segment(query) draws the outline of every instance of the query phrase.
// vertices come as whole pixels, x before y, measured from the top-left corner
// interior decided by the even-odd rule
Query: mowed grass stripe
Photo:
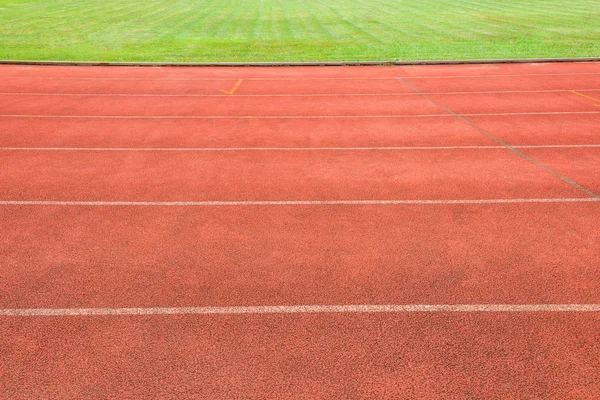
[[[600,57],[600,31],[597,23],[600,19],[600,7],[597,0],[573,0],[566,6],[561,0],[368,0],[149,0],[145,2],[121,0],[0,0],[0,59],[31,60],[198,62],[217,61],[321,61],[516,58],[561,57]]]

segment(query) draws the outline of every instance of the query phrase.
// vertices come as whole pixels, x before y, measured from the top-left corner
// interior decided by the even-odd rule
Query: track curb
[[[424,65],[450,65],[473,64],[507,64],[540,63],[581,62],[600,62],[600,57],[586,57],[584,58],[546,58],[512,59],[455,60],[426,60],[404,61],[397,60],[381,61],[354,61],[310,62],[121,62],[87,61],[41,61],[19,60],[0,60],[0,65],[37,65],[60,66],[111,66],[134,67],[264,67],[311,66],[401,66]]]

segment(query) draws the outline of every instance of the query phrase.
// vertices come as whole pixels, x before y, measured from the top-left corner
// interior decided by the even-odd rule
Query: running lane
[[[6,349],[0,368],[3,384],[0,388],[3,397],[12,399],[53,398],[73,399],[90,398],[230,399],[234,398],[315,399],[348,398],[383,399],[413,398],[558,399],[594,399],[600,397],[600,386],[597,376],[600,366],[598,333],[600,325],[597,315],[527,313],[523,314],[404,314],[372,315],[356,314],[241,316],[198,316],[47,318],[6,319],[0,326],[0,348]]]
[[[575,74],[571,75],[558,75],[550,77],[546,75],[514,76],[491,76],[463,77],[407,77],[424,92],[431,93],[449,93],[454,92],[458,93],[473,92],[518,92],[526,94],[529,92],[542,91],[564,91],[569,92],[575,90],[591,90],[595,92],[600,91],[600,74],[596,74],[582,75]]]
[[[6,252],[0,255],[0,264],[6,266],[0,296],[5,308],[225,306],[316,304],[525,304],[600,303],[599,247],[600,227],[592,216],[600,214],[600,202],[578,203],[367,205],[159,206],[0,206],[0,215],[6,227],[0,235]]]
[[[569,148],[562,151],[557,151],[557,149],[526,149],[525,152],[532,157],[537,159],[556,170],[567,175],[596,192],[600,192],[600,147],[594,148]]]
[[[593,133],[600,114],[593,101],[600,63],[346,68],[90,68],[0,66],[5,88],[0,96],[0,266],[0,398],[312,398],[598,398],[600,258],[598,216],[598,151],[593,147],[567,148],[563,145],[600,145]],[[420,311],[373,312],[355,305],[404,305]],[[278,306],[274,314],[254,313],[263,308],[215,309],[223,314],[198,314],[214,307],[251,307]],[[488,135],[514,146],[558,145],[564,147],[506,149]],[[169,201],[236,201],[240,203],[163,204]],[[92,312],[108,313],[138,307],[124,315],[89,316]],[[301,314],[294,306],[330,306]],[[505,311],[472,311],[479,304]],[[297,150],[250,150],[257,147],[285,147]],[[184,316],[180,307],[204,307]],[[143,205],[84,202],[155,202]],[[142,150],[150,147],[195,150],[181,151]],[[133,92],[161,96],[109,96]],[[435,103],[396,79],[403,78]],[[452,312],[438,307],[455,305],[462,311]],[[290,200],[289,204],[247,202]],[[232,95],[224,95],[239,81],[243,81]],[[370,204],[350,204],[344,200],[366,200]],[[103,96],[64,96],[94,92]],[[45,151],[10,147],[54,148]],[[525,93],[513,93],[521,82]],[[403,149],[362,149],[399,146]],[[239,150],[207,151],[214,147]],[[176,307],[169,316],[163,307]],[[389,205],[375,200],[401,201]]]
[[[496,137],[513,146],[526,145],[532,146],[541,145],[599,145],[598,128],[600,124],[600,114],[574,114],[538,115],[507,115],[485,116],[468,116],[469,120],[485,130],[491,133]]]
[[[179,152],[167,151],[47,151],[9,150],[1,151],[3,167],[0,173],[0,200],[121,201],[234,201],[439,199],[543,198],[582,197],[586,194],[560,178],[504,148],[470,149],[424,149],[386,150],[226,151]]]
[[[85,118],[46,118],[0,117],[0,123],[5,128],[0,131],[1,146],[14,147],[78,147],[167,148],[296,147],[382,147],[494,145],[493,141],[480,134],[477,130],[448,115],[444,117],[410,117],[402,116],[386,118],[311,118],[307,119],[289,118],[278,118],[182,119],[139,119],[115,119],[109,118],[101,120]]]
[[[564,76],[581,77],[592,75],[600,75],[600,70],[597,62],[579,62],[577,63],[538,63],[516,64],[484,64],[462,65],[448,65],[406,66],[400,67],[403,76],[408,77],[426,77],[431,78],[435,77],[458,78],[463,78],[468,77],[474,79],[478,79],[495,76],[500,78],[513,76],[525,78],[532,76],[545,76],[548,81]]]
[[[393,94],[403,95],[411,91],[395,84],[394,77],[373,79],[366,78],[340,79],[333,79],[329,80],[321,79],[301,78],[284,80],[271,78],[256,78],[244,79],[242,74],[239,79],[205,79],[201,80],[167,79],[158,79],[143,81],[123,79],[117,80],[102,80],[79,78],[48,80],[36,78],[5,78],[0,85],[0,93],[27,93],[31,95],[50,96],[63,95],[102,94],[116,97],[125,95],[156,96],[162,96],[166,98],[182,96],[217,96],[226,97],[234,94],[238,95],[265,96],[272,95],[286,97],[290,96],[317,95],[330,96],[359,94],[368,95]]]
[[[121,116],[136,117],[193,116],[225,118],[243,116],[252,118],[266,116],[338,116],[375,115],[379,116],[396,115],[420,115],[439,114],[439,109],[420,97],[412,95],[399,97],[394,95],[338,97],[306,96],[300,100],[295,97],[254,97],[228,96],[215,98],[206,96],[200,97],[142,97],[136,96],[112,97],[88,95],[75,97],[69,96],[0,95],[0,109],[3,115],[42,115],[73,117]]]
[[[450,108],[457,113],[464,114],[507,113],[545,113],[580,112],[596,113],[600,117],[600,108],[596,107],[595,103],[571,92],[529,92],[521,93],[509,92],[487,93],[441,94],[431,94],[430,97]]]

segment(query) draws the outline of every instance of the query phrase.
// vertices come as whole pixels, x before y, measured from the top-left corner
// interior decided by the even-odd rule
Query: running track
[[[0,66],[0,399],[249,398],[600,399],[600,63],[560,64],[382,67],[226,68],[129,68]]]

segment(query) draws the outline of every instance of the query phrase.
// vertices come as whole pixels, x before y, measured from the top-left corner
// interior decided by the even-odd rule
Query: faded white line
[[[253,115],[246,115],[234,116],[230,115],[182,116],[150,115],[146,116],[134,115],[44,115],[22,114],[0,114],[0,117],[25,118],[78,118],[101,119],[340,119],[349,118],[353,119],[360,118],[408,118],[412,117],[416,118],[423,117],[449,117],[449,114],[425,114],[403,115],[303,115],[284,115],[280,116],[266,115],[261,116]]]
[[[577,76],[596,75],[600,75],[600,72],[582,72],[576,73],[545,73],[519,74],[511,74],[489,75],[451,75],[445,76],[441,75],[435,76],[402,76],[403,79],[447,79],[445,78],[456,79],[465,78],[469,79],[476,78],[474,79],[487,78],[498,78],[515,77],[519,77],[552,76]]]
[[[34,317],[45,316],[55,317],[74,316],[132,316],[155,315],[198,315],[217,314],[224,315],[247,314],[287,314],[310,313],[412,313],[416,312],[425,313],[458,313],[503,312],[511,313],[518,312],[600,312],[600,304],[401,304],[397,305],[310,305],[274,306],[190,307],[162,307],[128,308],[35,308],[0,309],[0,316]]]
[[[7,118],[59,118],[82,119],[347,119],[358,119],[363,118],[367,119],[376,118],[428,118],[433,117],[454,118],[454,115],[447,114],[403,114],[381,115],[283,115],[279,116],[269,115],[241,115],[237,116],[229,115],[208,115],[204,116],[196,115],[189,116],[171,115],[149,115],[145,116],[139,115],[53,115],[21,114],[0,114],[0,117]],[[595,115],[600,114],[600,111],[587,111],[563,112],[559,111],[557,112],[525,112],[503,113],[482,113],[460,114],[464,116],[508,116],[531,115]]]
[[[520,145],[512,146],[510,147],[517,148],[591,148],[600,147],[600,144],[568,144],[564,145]]]
[[[24,79],[57,80],[88,80],[111,81],[235,81],[239,79],[257,81],[296,81],[319,80],[394,80],[398,75],[394,73],[394,76],[386,77],[282,77],[246,77],[242,76],[226,77],[179,78],[164,78],[152,77],[142,78],[120,77],[75,77],[53,76],[0,76],[0,79]],[[408,76],[403,76],[404,79],[440,79],[473,78],[477,79],[482,78],[528,77],[529,76],[573,76],[600,75],[600,72],[575,72],[573,73],[543,73],[521,74],[478,75],[456,75]]]
[[[192,152],[213,151],[217,152],[226,151],[370,151],[415,150],[433,150],[456,149],[502,149],[502,146],[450,146],[428,147],[420,147],[417,146],[413,147],[315,147],[311,148],[301,147],[258,147],[220,148],[84,148],[48,147],[0,147],[0,151],[187,151]]]
[[[501,204],[524,203],[567,203],[590,202],[600,202],[600,198],[523,198],[521,199],[466,199],[446,200],[442,199],[436,200],[431,199],[425,200],[302,200],[246,201],[52,201],[34,200],[30,201],[24,200],[0,200],[0,206],[253,206],[324,205],[425,205],[448,204]]]
[[[116,93],[112,94],[104,93],[46,93],[40,92],[36,93],[10,92],[4,92],[0,94],[1,95],[30,96],[52,96],[67,97],[71,96],[80,97],[164,97],[221,97],[234,99],[240,97],[334,97],[357,96],[414,96],[414,93],[365,93],[321,94],[317,93],[313,94],[235,94],[235,96],[230,95],[193,93],[189,94],[169,94],[123,93]],[[580,91],[593,91],[588,89],[572,89]],[[570,92],[568,89],[564,92]]]
[[[215,152],[238,151],[393,151],[426,150],[491,149],[504,149],[504,146],[405,146],[401,147],[246,147],[202,148],[120,148],[100,147],[96,148],[84,147],[0,147],[0,151],[99,151],[142,152],[150,151],[169,152]],[[533,145],[511,146],[517,148],[541,149],[544,148],[599,148],[600,144],[568,144],[564,145]]]
[[[236,94],[235,96],[227,95],[203,93],[179,93],[171,94],[149,93],[58,93],[36,92],[0,92],[0,95],[7,96],[43,96],[66,97],[222,97],[226,98],[249,97],[362,97],[375,96],[379,97],[388,96],[420,96],[416,93],[333,93],[319,93],[285,94],[278,93],[268,94]],[[524,93],[571,93],[572,91],[593,92],[600,91],[600,89],[557,89],[555,90],[506,90],[484,91],[464,91],[442,92],[424,92],[425,94],[434,95],[461,95],[484,94],[501,94]]]

